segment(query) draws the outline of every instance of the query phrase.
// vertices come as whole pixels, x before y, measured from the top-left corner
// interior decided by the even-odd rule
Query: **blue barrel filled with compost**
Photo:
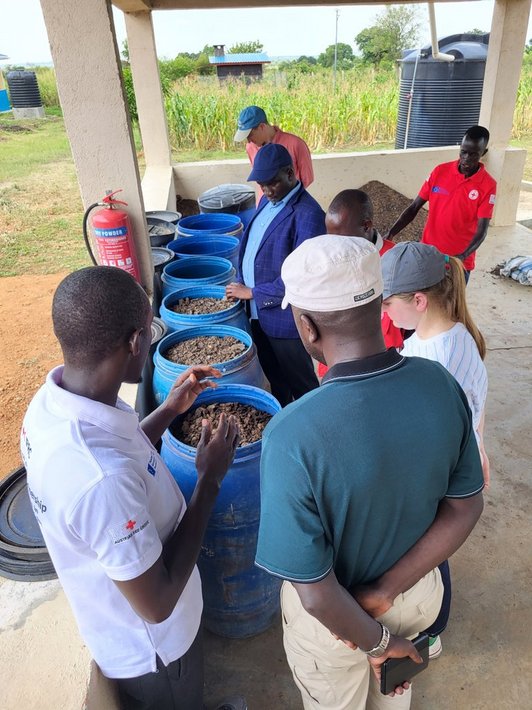
[[[184,236],[188,237],[195,236],[201,236],[207,234],[222,234],[240,237],[243,230],[243,225],[240,216],[222,213],[215,214],[201,214],[184,217],[178,222],[177,229],[177,236]]]
[[[224,286],[194,286],[181,290],[172,292],[165,297],[160,307],[160,316],[167,326],[169,332],[177,332],[193,327],[213,325],[225,325],[235,327],[249,332],[249,321],[245,312],[244,304],[241,300],[233,301],[226,300]]]
[[[174,291],[196,285],[226,285],[235,279],[236,270],[229,260],[219,257],[198,257],[196,258],[179,259],[170,263],[165,266],[161,277],[163,297]]]
[[[226,235],[206,234],[201,236],[187,237],[181,237],[172,241],[167,244],[167,248],[173,251],[180,258],[197,258],[201,256],[215,256],[225,258],[231,261],[234,267],[238,268],[238,257],[240,245],[238,237]]]
[[[250,185],[242,184],[223,184],[205,191],[198,199],[198,203],[201,213],[225,213],[238,215],[242,222],[245,229],[251,220],[256,208],[256,198],[254,189]]]
[[[212,325],[192,328],[169,334],[159,342],[154,357],[153,392],[158,406],[165,400],[175,380],[191,365],[200,364],[210,365],[221,371],[222,375],[220,382],[224,384],[245,384],[262,388],[266,381],[258,359],[256,347],[248,333],[237,328],[221,325]]]
[[[204,603],[204,623],[208,630],[221,636],[232,638],[246,638],[260,633],[268,628],[278,617],[280,580],[254,566],[260,514],[260,468],[261,438],[237,447],[233,463],[224,479],[209,521],[197,565],[201,573]],[[217,389],[204,391],[195,402],[192,414],[198,409],[198,419],[206,415],[215,425],[218,418],[216,412],[204,411],[205,407],[219,403],[237,403],[254,409],[258,419],[262,413],[273,415],[280,410],[280,405],[272,395],[257,388],[240,385],[220,385]],[[181,489],[188,503],[197,480],[195,461],[196,448],[183,442],[183,423],[188,414],[177,419],[163,436],[161,455]],[[242,432],[260,428],[265,423],[253,420],[254,411],[234,414],[239,418]]]

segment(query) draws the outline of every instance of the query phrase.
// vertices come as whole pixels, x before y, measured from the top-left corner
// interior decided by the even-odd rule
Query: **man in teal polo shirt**
[[[380,325],[382,282],[378,250],[365,239],[326,235],[305,241],[284,262],[281,274],[286,290],[283,306],[290,304],[304,346],[314,358],[330,367],[319,389],[311,391],[276,415],[265,430],[261,466],[261,516],[256,564],[285,580],[281,593],[285,651],[306,710],[372,710],[388,707],[389,699],[380,694],[376,680],[382,663],[389,657],[420,659],[409,638],[431,625],[440,610],[443,589],[437,565],[457,550],[471,532],[482,510],[482,470],[466,397],[452,376],[437,363],[417,358],[404,358],[393,349],[386,350]],[[410,707],[410,688],[397,687],[394,710],[403,710]],[[368,615],[350,593],[361,585],[370,585],[359,598]],[[383,412],[394,426],[382,429]]]

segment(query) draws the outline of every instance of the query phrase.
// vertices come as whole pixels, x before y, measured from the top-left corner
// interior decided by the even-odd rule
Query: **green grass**
[[[0,118],[0,183],[17,179],[28,174],[34,169],[46,163],[61,161],[71,161],[71,153],[62,118],[48,114],[44,119],[16,120],[3,114]]]
[[[8,116],[1,116],[0,124],[0,277],[24,273],[51,273],[61,270],[72,270],[88,263],[81,236],[82,206],[70,149],[61,116],[48,115],[42,120],[16,120]]]
[[[521,139],[516,138],[511,140],[509,144],[513,147],[520,148],[527,150],[527,155],[524,168],[523,176],[523,180],[532,181],[532,134],[530,135],[521,137]]]
[[[83,209],[73,161],[63,121],[59,110],[47,109],[46,118],[37,120],[16,120],[7,115],[0,116],[0,276],[12,276],[24,273],[41,274],[75,270],[91,263],[85,248],[81,229]],[[135,125],[134,136],[137,148],[141,148],[140,132]],[[141,153],[138,161],[143,172],[144,159]]]

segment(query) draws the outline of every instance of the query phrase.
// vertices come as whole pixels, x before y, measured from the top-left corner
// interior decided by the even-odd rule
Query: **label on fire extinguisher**
[[[106,266],[112,266],[122,268],[127,271],[136,278],[135,266],[130,254],[130,249],[127,237],[128,233],[127,226],[108,229],[94,228],[100,264]]]
[[[101,229],[95,228],[95,233],[97,237],[102,237],[106,238],[123,236],[127,234],[127,227],[121,227],[114,229]]]

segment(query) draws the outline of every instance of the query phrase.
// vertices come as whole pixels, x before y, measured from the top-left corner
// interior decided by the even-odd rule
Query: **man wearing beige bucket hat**
[[[460,547],[476,523],[482,509],[483,476],[467,401],[454,379],[437,363],[402,356],[384,345],[380,317],[383,286],[378,249],[365,239],[326,235],[305,241],[285,259],[281,273],[286,290],[282,307],[290,305],[304,346],[313,357],[330,367],[320,387],[290,404],[274,417],[264,432],[261,466],[261,515],[256,565],[285,580],[281,593],[285,651],[306,710],[374,710],[388,707],[390,699],[380,693],[376,680],[386,659],[408,657],[421,660],[409,639],[430,625],[440,610],[443,590],[438,564]],[[410,708],[411,692],[407,682],[395,688],[394,709]],[[382,434],[383,411],[394,424]]]

